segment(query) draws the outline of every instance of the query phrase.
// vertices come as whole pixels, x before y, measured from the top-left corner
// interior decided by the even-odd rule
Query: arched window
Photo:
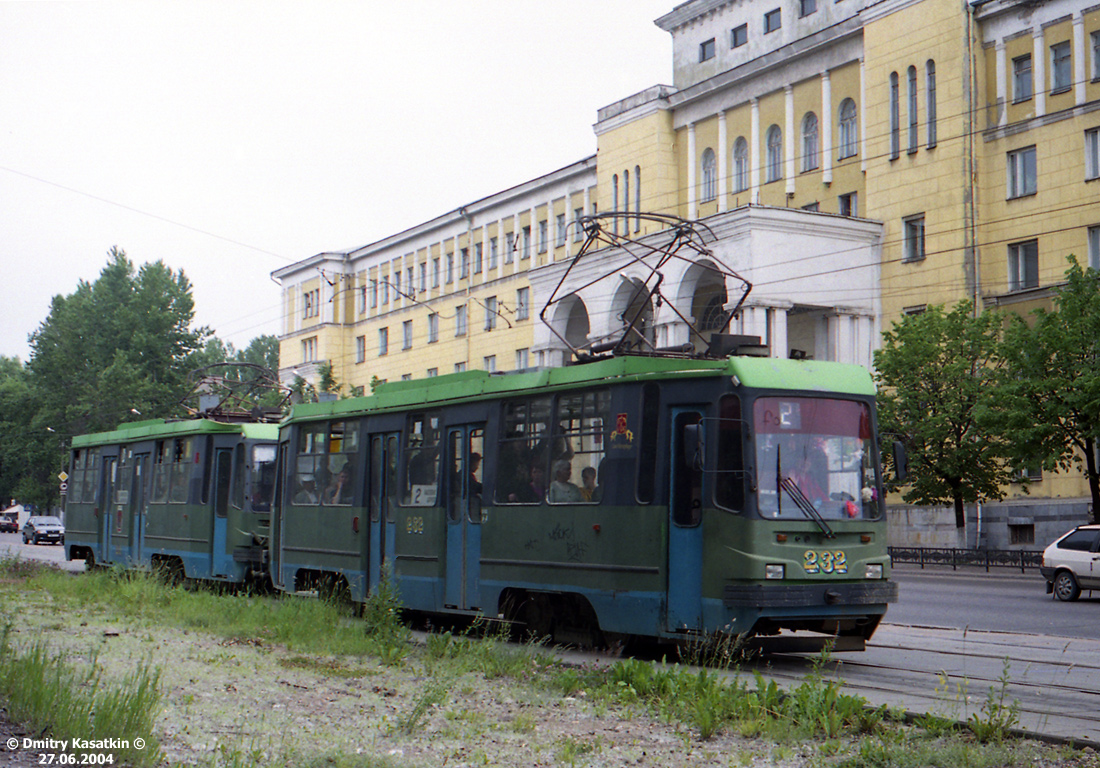
[[[839,159],[843,159],[857,155],[858,142],[857,137],[857,111],[855,102],[850,98],[845,98],[841,103],[839,113]]]
[[[703,151],[701,162],[702,173],[701,180],[701,202],[708,202],[714,200],[717,195],[717,165],[714,151],[709,147]]]
[[[612,178],[612,193],[613,197],[612,202],[612,211],[617,211],[619,208],[619,179],[617,174],[614,174]],[[616,217],[612,217],[612,229],[614,234],[618,235],[618,220]]]
[[[937,145],[937,121],[936,98],[936,77],[934,60],[929,59],[926,63],[926,67],[927,133],[927,147],[931,148]]]
[[[772,182],[782,178],[783,156],[782,132],[778,125],[773,124],[768,130],[766,134],[767,161],[766,166],[766,182]]]
[[[635,208],[635,214],[641,214],[641,181],[640,166],[636,165],[634,170]],[[640,231],[640,224],[641,220],[640,217],[635,219],[635,232]]]
[[[907,71],[908,89],[908,153],[916,152],[918,148],[918,106],[917,83],[917,71],[915,66],[910,66]]]
[[[734,144],[733,151],[733,191],[736,193],[746,191],[749,187],[749,153],[747,140],[743,136],[737,138]]]
[[[625,213],[629,213],[630,209],[630,174],[628,170],[624,170],[622,175],[623,183],[622,205],[622,209]]]
[[[892,72],[889,77],[890,87],[889,103],[890,115],[890,159],[897,159],[900,152],[900,91],[899,78],[897,72]]]
[[[809,171],[818,168],[818,120],[815,113],[809,112],[804,117],[802,123],[802,172]]]

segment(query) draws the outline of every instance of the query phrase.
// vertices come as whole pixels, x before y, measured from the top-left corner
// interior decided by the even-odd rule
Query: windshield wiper
[[[778,514],[782,515],[782,499],[784,490],[789,495],[803,514],[817,525],[827,538],[835,538],[835,534],[810,500],[792,478],[783,476],[781,466],[781,448],[777,452],[777,465],[776,470]]]

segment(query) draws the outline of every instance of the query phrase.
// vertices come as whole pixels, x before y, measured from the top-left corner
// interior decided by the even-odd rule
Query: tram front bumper
[[[837,584],[825,582],[810,584],[788,585],[726,585],[723,594],[723,604],[727,609],[750,608],[776,608],[783,609],[825,606],[835,607],[880,605],[898,601],[898,586],[895,582],[878,582]]]

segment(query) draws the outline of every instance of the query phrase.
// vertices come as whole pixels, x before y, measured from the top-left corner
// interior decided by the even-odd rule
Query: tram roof
[[[294,405],[288,419],[313,418],[341,414],[397,410],[429,404],[487,399],[566,390],[612,382],[676,380],[725,376],[735,377],[740,386],[758,389],[840,393],[873,396],[876,388],[869,372],[861,366],[824,361],[753,357],[731,357],[719,360],[623,356],[579,365],[502,373],[469,371],[422,379],[379,383],[371,395],[340,400]]]
[[[111,431],[74,436],[71,443],[74,448],[119,443],[128,443],[144,440],[202,434],[229,434],[238,433],[247,438],[275,441],[278,436],[278,424],[238,423],[219,422],[209,419],[169,420],[154,419],[123,424]]]

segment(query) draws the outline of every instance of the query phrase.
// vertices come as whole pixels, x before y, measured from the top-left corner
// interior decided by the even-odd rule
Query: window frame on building
[[[838,112],[838,128],[839,134],[838,157],[841,161],[858,155],[859,140],[858,131],[858,110],[854,99],[846,97],[841,102]]]
[[[1017,292],[1037,288],[1039,284],[1038,267],[1038,239],[1034,239],[1008,244],[1008,292]]]
[[[909,263],[923,261],[926,257],[926,214],[923,212],[903,218],[903,263]]]
[[[716,156],[712,148],[708,147],[703,152],[700,159],[700,202],[707,203],[717,199],[717,163]]]
[[[366,335],[360,335],[356,337],[356,363],[358,364],[365,363],[366,359]]]
[[[1030,53],[1012,58],[1013,104],[1032,100],[1034,93],[1032,57]]]
[[[1035,144],[1030,146],[1006,152],[1006,197],[1008,200],[1037,195],[1037,148]]]
[[[714,37],[703,41],[699,45],[699,55],[698,62],[703,63],[715,57],[716,55],[716,41]]]
[[[1049,49],[1050,65],[1050,93],[1055,94],[1069,91],[1073,84],[1072,47],[1071,41],[1065,40],[1051,45]]]
[[[388,325],[387,327],[378,328],[378,350],[379,348],[378,357],[385,356],[388,354]]]
[[[811,111],[805,114],[802,121],[802,172],[814,171],[819,167],[818,154],[819,126],[817,115]]]
[[[778,181],[783,179],[783,148],[782,129],[776,124],[771,124],[766,133],[766,183]]]
[[[749,147],[748,142],[744,136],[739,136],[734,142],[732,154],[733,160],[733,193],[748,191],[750,183],[749,162]]]
[[[765,35],[773,32],[778,31],[782,28],[782,19],[781,8],[776,8],[764,13],[763,20],[763,29]]]
[[[403,321],[402,326],[402,349],[407,350],[411,349],[413,345],[413,319]]]
[[[730,30],[730,46],[732,50],[747,44],[748,40],[748,24],[746,23]]]
[[[1087,129],[1084,133],[1085,157],[1085,179],[1088,180],[1100,179],[1100,127]]]
[[[516,294],[516,320],[520,321],[529,319],[530,313],[530,287],[522,287],[517,289]]]
[[[439,314],[434,312],[429,313],[427,321],[428,325],[427,342],[430,343],[436,343],[439,339]]]

